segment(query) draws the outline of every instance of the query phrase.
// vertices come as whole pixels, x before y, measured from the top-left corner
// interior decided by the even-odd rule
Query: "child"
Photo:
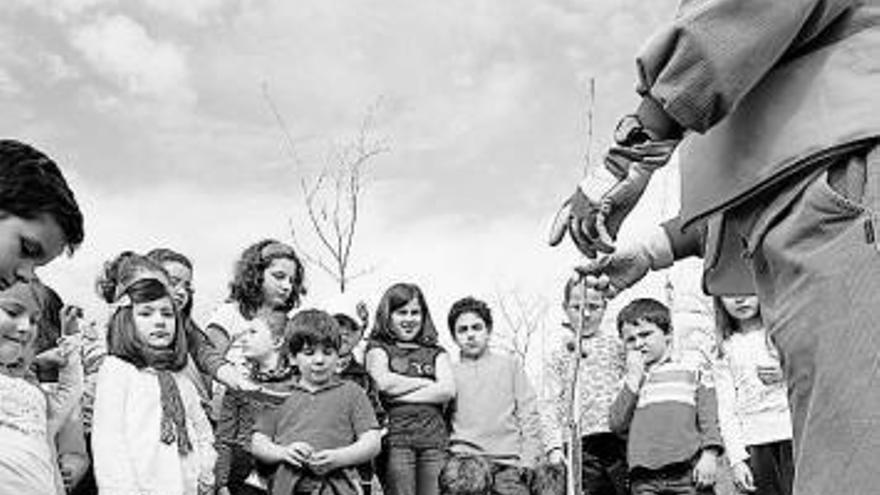
[[[469,296],[455,302],[450,309],[447,320],[449,328],[460,349],[461,360],[453,365],[456,393],[453,410],[450,449],[453,456],[482,456],[490,463],[493,492],[502,495],[528,495],[532,469],[542,456],[540,415],[535,394],[521,364],[511,357],[493,352],[488,348],[493,326],[491,311],[486,303]]]
[[[33,360],[36,329],[33,322],[39,313],[36,288],[30,284],[17,283],[0,292],[0,446],[0,485],[6,493],[34,495],[49,494],[64,494],[64,489],[56,456],[55,437],[79,401],[82,389],[81,368],[75,347],[67,350],[64,357],[65,365],[60,368],[58,385],[51,394],[44,393],[35,382],[26,378]]]
[[[228,300],[213,313],[205,329],[205,333],[215,348],[232,364],[236,367],[239,375],[246,375],[248,371],[244,363],[239,336],[251,326],[249,321],[259,317],[271,325],[271,320],[286,321],[288,312],[299,305],[300,299],[305,293],[303,266],[292,247],[274,240],[263,240],[247,248],[236,263]],[[224,387],[216,386],[214,398],[215,410],[218,415]]]
[[[83,217],[73,194],[56,163],[43,153],[29,145],[12,139],[1,139],[0,144],[0,290],[9,287],[18,281],[28,281],[34,279],[34,269],[47,263],[59,256],[64,249],[73,252],[83,240]]]
[[[332,315],[340,329],[341,343],[337,368],[337,372],[341,379],[351,381],[359,385],[366,393],[380,425],[384,424],[384,413],[376,385],[364,366],[355,358],[354,351],[362,339],[369,315],[365,304],[361,302],[357,306],[357,311],[360,323],[344,313],[339,313]],[[358,470],[362,483],[363,495],[370,495],[372,491],[372,481],[374,473],[374,466],[371,462],[359,466]]]
[[[617,325],[627,351],[626,362],[627,369],[623,387],[611,408],[609,421],[612,430],[621,435],[628,435],[628,458],[631,486],[633,495],[669,493],[685,494],[712,493],[717,467],[717,456],[723,451],[717,419],[717,403],[709,376],[695,363],[674,359],[671,351],[672,331],[669,309],[654,299],[636,299],[618,313]]]
[[[777,352],[770,342],[761,318],[757,296],[715,296],[716,319],[721,341],[716,377],[720,424],[726,452],[732,467],[734,485],[742,491],[754,492],[758,495],[788,495],[792,492],[793,471],[792,448],[792,427],[787,392]]]
[[[266,493],[264,477],[269,473],[253,459],[250,449],[256,419],[281,404],[291,392],[295,382],[294,371],[286,344],[290,335],[283,324],[274,324],[270,327],[263,319],[255,319],[250,322],[250,328],[241,334],[242,352],[250,371],[249,378],[262,387],[261,391],[251,392],[231,390],[225,394],[216,433],[217,439],[218,460],[215,469],[218,494],[251,494]]]
[[[327,313],[317,310],[305,310],[295,315],[291,321],[292,329],[289,348],[300,374],[289,396],[281,406],[258,418],[252,443],[253,455],[265,462],[280,465],[272,483],[272,495],[311,494],[359,494],[359,479],[354,467],[368,461],[378,453],[380,448],[380,437],[375,416],[363,390],[353,383],[339,379],[336,373],[340,336],[335,320]]]
[[[383,489],[390,495],[438,495],[438,477],[444,463],[449,438],[443,410],[455,393],[455,384],[448,355],[437,343],[437,333],[421,290],[415,284],[399,283],[390,287],[383,296],[378,306],[366,353],[366,367],[378,386],[388,418],[383,454],[385,471],[382,475]]]
[[[131,253],[124,253],[106,265],[104,274],[97,284],[101,294],[111,305],[112,314],[108,323],[107,344],[108,353],[98,373],[92,422],[92,440],[95,476],[100,494],[155,493],[182,495],[208,494],[213,490],[213,465],[216,457],[211,429],[200,403],[195,386],[182,372],[187,362],[186,334],[174,305],[167,276],[161,268],[142,256]]]
[[[585,493],[624,495],[629,493],[628,485],[625,441],[612,433],[608,421],[609,409],[620,390],[620,382],[625,372],[625,355],[622,343],[617,336],[601,331],[600,327],[606,308],[606,302],[601,292],[587,287],[575,277],[566,282],[563,292],[563,308],[567,317],[565,338],[552,348],[544,369],[544,385],[541,410],[550,463],[562,463],[563,436],[560,427],[568,421],[570,401],[574,400],[580,428],[582,452],[582,486]],[[574,372],[576,342],[573,341],[575,332],[582,326],[581,356],[577,377],[576,397],[571,397],[570,385]]]

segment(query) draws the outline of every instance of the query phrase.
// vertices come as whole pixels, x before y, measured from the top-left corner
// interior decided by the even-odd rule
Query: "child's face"
[[[262,290],[264,305],[275,308],[284,306],[289,299],[294,289],[297,265],[295,261],[289,258],[274,258],[263,272],[263,279]]]
[[[734,319],[738,321],[743,321],[748,320],[757,316],[759,305],[757,295],[740,295],[738,296],[725,296],[721,297],[722,304],[729,315]]]
[[[490,338],[490,332],[484,320],[474,312],[467,312],[460,315],[454,323],[453,333],[456,343],[460,346],[461,355],[466,358],[475,359],[483,355],[487,350]]]
[[[47,214],[41,214],[31,219],[25,219],[0,210],[0,290],[7,288],[20,280],[30,280],[34,278],[34,269],[47,263],[61,254],[66,244],[63,232],[53,217]]]
[[[658,326],[653,323],[641,320],[635,323],[626,323],[621,327],[621,332],[625,347],[627,351],[636,351],[641,352],[645,365],[649,366],[657,363],[665,356],[670,345],[672,337],[671,333],[665,334]]]
[[[139,339],[148,346],[155,348],[165,348],[171,345],[174,340],[176,328],[175,311],[172,299],[167,296],[154,301],[132,304],[132,312],[136,333]]]
[[[321,345],[313,346],[306,346],[293,357],[301,374],[301,380],[309,385],[316,386],[321,386],[327,384],[333,377],[337,366],[338,356],[338,350],[325,347]]]
[[[584,333],[587,335],[591,335],[596,332],[604,315],[606,303],[601,292],[594,289],[587,288],[585,292],[581,286],[575,286],[571,291],[567,302],[564,307],[569,324],[572,329],[578,329],[583,323]]]
[[[33,354],[33,346],[36,335],[36,326],[32,321],[32,317],[22,306],[4,304],[0,309],[0,370],[5,374],[20,376],[29,368]]]
[[[248,359],[255,360],[261,360],[275,353],[278,353],[282,344],[282,340],[273,336],[269,326],[262,318],[255,318],[249,322],[248,328],[240,335],[239,340],[242,347],[243,356]]]
[[[418,335],[422,326],[422,309],[417,298],[413,298],[406,304],[395,310],[391,314],[391,328],[398,340],[405,342],[412,342]]]
[[[178,262],[170,261],[162,264],[163,269],[167,272],[171,286],[173,299],[179,308],[184,308],[190,300],[190,291],[192,280],[192,270],[183,264]]]
[[[339,353],[340,356],[345,356],[351,353],[355,346],[359,343],[363,336],[363,329],[359,326],[352,328],[348,325],[339,325],[341,341]]]

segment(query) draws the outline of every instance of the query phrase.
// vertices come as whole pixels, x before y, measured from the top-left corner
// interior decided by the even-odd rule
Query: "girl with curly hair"
[[[205,332],[212,344],[236,367],[239,374],[247,377],[249,373],[243,354],[241,336],[253,326],[254,320],[259,319],[271,328],[285,325],[288,313],[300,303],[301,297],[305,294],[303,265],[293,248],[276,240],[267,239],[256,243],[246,248],[235,265],[233,279],[230,284],[230,294],[226,302],[217,308],[206,325]],[[215,412],[219,413],[223,392],[222,387],[214,395]]]
[[[375,324],[370,335],[366,356],[366,367],[377,385],[387,416],[388,432],[384,439],[384,458],[383,489],[390,495],[435,495],[439,493],[438,478],[445,461],[445,452],[448,445],[448,433],[443,411],[455,394],[455,385],[449,356],[437,342],[437,333],[422,291],[415,284],[399,283],[389,288],[383,296],[376,310]]]

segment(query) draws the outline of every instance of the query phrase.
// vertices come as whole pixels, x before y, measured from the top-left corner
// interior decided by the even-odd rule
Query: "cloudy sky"
[[[304,248],[320,254],[305,222],[300,181],[312,179],[330,150],[354,136],[367,109],[378,102],[370,138],[383,141],[389,150],[368,162],[360,222],[352,256],[355,267],[371,269],[342,297],[327,276],[310,267],[306,305],[349,309],[359,297],[375,305],[386,286],[401,279],[420,283],[440,321],[453,299],[470,293],[491,300],[512,291],[557,303],[559,287],[578,258],[573,247],[547,248],[545,235],[554,211],[582,174],[587,143],[588,80],[596,78],[594,160],[599,158],[617,118],[635,107],[633,55],[656,27],[671,14],[674,0],[429,0],[324,1],[236,0],[11,0],[4,3],[0,33],[0,126],[4,134],[28,141],[49,152],[64,168],[87,215],[87,242],[74,257],[44,268],[42,275],[70,300],[97,309],[91,284],[102,262],[122,250],[167,246],[191,255],[196,265],[197,314],[202,316],[225,297],[232,263],[245,246],[266,236],[289,241],[291,224],[297,227]],[[651,202],[627,227],[631,235],[676,208],[658,189],[674,190],[678,181],[670,174],[655,181]],[[266,95],[282,117],[300,160],[295,161]],[[686,275],[675,288],[690,291],[693,279]]]

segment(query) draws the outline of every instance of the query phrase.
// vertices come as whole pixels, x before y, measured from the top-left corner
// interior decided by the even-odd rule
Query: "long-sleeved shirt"
[[[213,485],[213,470],[216,454],[213,445],[214,437],[195,388],[189,379],[180,372],[173,373],[185,411],[187,428],[193,450],[181,456],[175,442],[169,445],[160,440],[160,430],[162,409],[158,376],[151,368],[139,369],[117,357],[107,355],[98,373],[95,397],[92,428],[92,441],[95,476],[101,495],[127,495],[133,493],[144,495],[158,495],[171,494],[196,495],[199,484]]]
[[[625,384],[611,407],[609,421],[612,430],[621,435],[628,434],[627,458],[630,470],[638,467],[655,470],[669,465],[691,460],[704,449],[711,448],[723,451],[717,416],[717,404],[711,372],[704,369],[696,360],[674,359],[667,357],[646,371],[641,387],[636,392]]]
[[[622,343],[617,336],[599,331],[592,336],[582,339],[582,355],[578,372],[578,396],[576,402],[579,406],[580,430],[582,436],[611,432],[608,421],[609,409],[621,388],[621,382],[625,369],[625,354]],[[559,342],[552,348],[549,358],[545,361],[541,405],[542,424],[544,433],[544,442],[547,449],[562,447],[562,428],[566,422],[568,406],[567,387],[571,380],[574,361],[574,347],[570,337]]]
[[[32,383],[25,378],[11,377],[0,374],[0,446],[0,487],[12,493],[27,495],[64,493],[56,458],[55,437],[77,406],[82,393],[82,366],[77,353],[73,353],[67,365],[61,368],[58,383],[48,392],[44,392],[36,383]]]
[[[452,366],[457,392],[452,419],[451,450],[482,455],[498,463],[525,466],[533,466],[542,453],[541,440],[541,421],[537,405],[537,397],[523,368],[514,358],[487,350],[485,354],[476,359],[463,358]]]
[[[786,386],[783,381],[768,385],[761,381],[757,371],[759,366],[770,366],[779,367],[779,360],[770,349],[765,328],[743,333],[735,333],[721,344],[723,353],[715,368],[715,378],[721,431],[727,455],[732,463],[745,460],[749,456],[744,447],[792,439],[792,426]]]

